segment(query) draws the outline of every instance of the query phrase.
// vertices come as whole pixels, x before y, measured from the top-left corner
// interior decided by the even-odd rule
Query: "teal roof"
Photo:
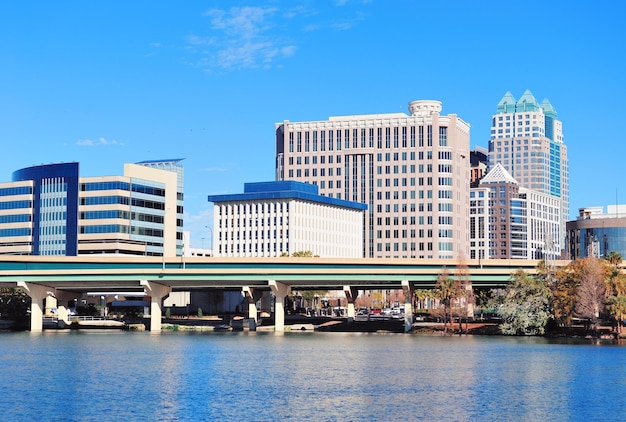
[[[522,96],[518,101],[516,105],[516,111],[519,112],[532,111],[536,111],[539,109],[539,105],[537,101],[531,92],[527,89]]]
[[[498,104],[497,109],[498,113],[514,113],[515,109],[516,101],[510,91],[507,91],[503,97]]]
[[[541,106],[541,107],[544,111],[545,116],[551,117],[555,119],[557,118],[557,112],[547,98],[542,101]]]

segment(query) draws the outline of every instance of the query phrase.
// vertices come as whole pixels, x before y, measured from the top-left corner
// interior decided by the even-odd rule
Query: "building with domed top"
[[[397,113],[333,116],[326,120],[294,122],[287,120],[276,124],[276,180],[293,180],[317,185],[322,196],[367,204],[363,219],[363,257],[380,258],[451,258],[466,257],[469,253],[468,231],[469,223],[470,125],[454,114],[443,115],[441,102],[432,100],[419,100],[408,103],[409,114]]]

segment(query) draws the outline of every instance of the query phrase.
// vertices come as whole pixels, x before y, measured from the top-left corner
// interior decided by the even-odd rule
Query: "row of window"
[[[32,232],[30,228],[12,228],[8,229],[0,229],[0,237],[6,237],[27,236],[31,236]]]
[[[379,239],[383,238],[388,239],[392,238],[396,239],[400,238],[404,239],[409,238],[433,238],[433,229],[424,230],[426,229],[418,229],[420,230],[412,229],[409,230],[405,229],[400,230],[396,229],[394,230],[376,230],[376,238]],[[453,238],[453,231],[450,229],[438,229],[438,238]]]
[[[218,216],[227,215],[231,214],[235,216],[240,216],[243,214],[249,214],[253,213],[259,216],[264,213],[276,213],[289,212],[289,203],[277,202],[268,202],[270,203],[241,204],[237,204],[230,206],[218,206]],[[233,213],[230,213],[231,209]]]
[[[428,250],[429,251],[433,251],[433,242],[411,242],[409,243],[405,242],[399,243],[401,242],[394,243],[388,242],[390,243],[377,243],[376,248],[378,252],[382,252],[384,247],[384,251],[389,252],[393,250],[395,252],[408,250],[413,251],[419,250],[420,251]]]
[[[131,234],[154,237],[163,237],[163,230],[157,229],[133,226],[129,228],[127,225],[95,225],[91,226],[80,226],[80,234],[97,234],[114,233]]]
[[[341,129],[324,131],[300,132],[288,132],[288,144],[289,152],[310,152],[325,151],[328,145],[328,151],[341,150],[343,145],[344,149],[355,148],[375,148],[382,149],[384,143],[384,148],[404,148],[416,146],[416,126],[408,127],[367,128]],[[447,146],[447,127],[439,126],[439,146]],[[424,126],[418,126],[417,131],[417,140],[419,147],[424,147]],[[433,137],[433,126],[428,124],[427,128],[426,145],[432,147]]]
[[[80,219],[83,220],[112,219],[119,219],[163,224],[164,220],[163,216],[148,214],[116,210],[103,210],[99,211],[89,211],[80,213]]]
[[[80,187],[81,191],[92,191],[115,190],[131,191],[134,192],[163,197],[165,196],[165,189],[157,187],[143,185],[118,181],[111,181],[109,182],[96,182],[82,183]]]
[[[14,214],[12,215],[4,215],[0,216],[0,224],[14,223],[31,222],[32,220],[32,215],[28,214]]]
[[[165,204],[162,202],[158,202],[135,198],[131,198],[120,196],[103,196],[101,197],[91,197],[81,198],[81,205],[110,205],[114,204],[123,205],[129,205],[144,208],[161,210],[165,210]],[[177,207],[177,213],[182,213],[182,207]]]
[[[19,187],[0,188],[0,196],[4,196],[25,195],[32,194],[32,188],[29,186],[23,186]]]

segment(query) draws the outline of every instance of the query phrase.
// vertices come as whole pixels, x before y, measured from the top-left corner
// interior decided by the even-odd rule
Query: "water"
[[[203,420],[381,421],[496,420],[530,421],[623,420],[626,416],[626,350],[625,346],[578,344],[555,344],[543,339],[492,337],[448,337],[395,334],[317,333],[214,333],[192,334],[179,333],[73,332],[0,333],[0,421],[79,421],[112,420],[140,421]]]

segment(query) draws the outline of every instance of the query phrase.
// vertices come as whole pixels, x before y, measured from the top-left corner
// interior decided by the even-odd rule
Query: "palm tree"
[[[444,333],[447,333],[447,322],[449,318],[452,326],[452,300],[458,296],[458,287],[454,278],[450,277],[445,267],[444,267],[438,278],[436,285],[436,289],[437,295],[444,304]]]

